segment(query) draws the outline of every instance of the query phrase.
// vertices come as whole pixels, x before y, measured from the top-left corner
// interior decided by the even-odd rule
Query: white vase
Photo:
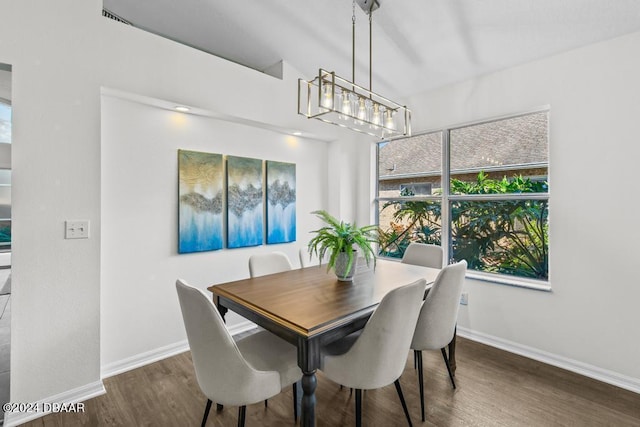
[[[348,254],[345,252],[340,252],[336,258],[334,270],[337,277],[339,281],[343,281],[348,282],[352,281],[355,273],[357,261],[357,254],[354,250],[353,257],[353,261],[350,269],[347,272],[347,268],[349,260]]]

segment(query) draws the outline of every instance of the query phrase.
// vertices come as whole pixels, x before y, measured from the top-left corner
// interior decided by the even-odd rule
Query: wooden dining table
[[[297,347],[298,364],[303,373],[302,383],[301,426],[315,426],[315,410],[316,403],[315,392],[317,383],[316,372],[320,367],[323,346],[362,328],[384,296],[393,289],[425,278],[428,288],[432,285],[440,270],[382,259],[378,259],[375,266],[360,262],[352,282],[339,282],[334,273],[327,270],[326,265],[310,267],[214,285],[207,289],[213,293],[213,299],[223,317],[228,310],[232,310]]]

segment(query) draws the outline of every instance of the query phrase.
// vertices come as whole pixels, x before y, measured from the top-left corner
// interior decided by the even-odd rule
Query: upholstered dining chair
[[[249,257],[249,270],[251,278],[291,270],[293,267],[291,262],[286,254],[282,252],[276,251],[271,253],[261,254],[256,254]]]
[[[443,266],[443,250],[441,246],[436,245],[412,242],[408,246],[405,251],[401,260],[402,263],[417,265],[428,267],[441,269]]]
[[[404,398],[399,380],[405,366],[406,358],[414,331],[426,285],[425,279],[421,279],[411,284],[397,288],[385,295],[360,334],[352,334],[325,347],[320,368],[329,379],[339,384],[356,389],[356,426],[361,427],[362,390],[379,388],[394,383],[409,425],[412,426],[411,419]]]
[[[441,246],[430,244],[411,242],[406,249],[401,260],[402,263],[441,269],[443,266],[443,250]],[[417,369],[418,360],[418,356],[417,352],[414,352],[414,368]]]
[[[248,263],[250,275],[251,278],[266,275],[273,274],[285,271],[291,270],[293,267],[288,257],[285,253],[278,251],[264,254],[257,254],[250,256]],[[297,389],[297,384],[294,384],[294,394]],[[264,400],[265,407],[268,407],[268,401]],[[296,408],[296,420],[297,418],[297,405]]]
[[[226,327],[223,320],[211,299],[202,291],[185,283],[177,279],[176,286],[197,380],[202,391],[207,398],[207,402],[201,426],[205,426],[213,400],[222,405],[239,406],[238,426],[244,426],[245,420],[246,406],[275,396],[285,387],[295,383],[302,378],[302,373],[297,364],[297,352],[295,347],[266,331],[255,333],[235,342]],[[296,406],[297,402],[296,389],[294,387],[294,414],[297,414]]]
[[[425,421],[422,350],[441,350],[453,388],[456,388],[455,382],[445,348],[453,339],[456,326],[460,299],[462,291],[467,264],[465,260],[449,265],[442,269],[428,293],[423,303],[412,340],[411,347],[417,356],[418,373],[422,421]]]

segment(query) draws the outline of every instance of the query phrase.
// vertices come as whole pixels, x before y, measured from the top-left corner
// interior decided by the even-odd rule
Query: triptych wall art
[[[263,241],[263,222],[264,218],[263,209],[263,174],[262,161],[257,159],[227,156],[227,241],[229,248],[233,248],[262,245]]]
[[[270,161],[266,161],[267,197],[267,244],[293,242],[296,238],[296,177],[295,164]]]
[[[179,150],[178,160],[179,178],[179,253],[185,253],[221,249],[223,245],[223,155]]]
[[[296,241],[296,164],[184,150],[178,150],[179,192],[179,206],[178,253],[186,253],[215,250],[224,248],[225,235],[227,248],[235,248],[262,245],[266,236],[266,244],[286,243]]]

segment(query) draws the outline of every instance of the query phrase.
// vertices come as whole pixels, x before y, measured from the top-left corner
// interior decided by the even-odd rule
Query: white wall
[[[635,197],[638,178],[640,115],[640,33],[616,39],[416,96],[409,103],[414,113],[414,129],[428,129],[526,111],[544,105],[550,105],[550,278],[553,291],[549,293],[468,280],[469,305],[461,308],[459,324],[474,331],[619,374],[640,389],[640,345],[637,338],[637,326],[640,322],[640,282],[637,271],[640,235]]]
[[[179,277],[203,289],[212,284],[249,277],[247,261],[250,254],[276,250],[286,252],[295,266],[299,265],[298,249],[306,244],[311,230],[317,225],[309,212],[326,206],[327,158],[328,144],[321,142],[298,138],[267,130],[190,114],[184,114],[109,96],[102,97],[102,197],[101,362],[104,370],[117,365],[123,360],[183,341],[186,337],[175,291],[175,279]],[[293,243],[177,255],[177,151],[183,149],[296,163],[297,209],[297,242]],[[231,328],[243,319],[229,312],[227,323]]]

